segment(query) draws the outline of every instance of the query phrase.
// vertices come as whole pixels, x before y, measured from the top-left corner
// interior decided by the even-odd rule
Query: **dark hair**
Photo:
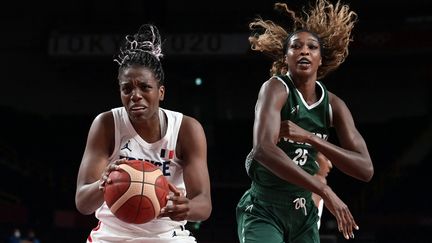
[[[132,35],[126,35],[125,40],[123,44],[120,48],[119,54],[113,60],[119,64],[119,72],[124,69],[131,66],[136,65],[143,66],[150,69],[154,74],[155,78],[159,80],[159,85],[164,85],[164,74],[160,58],[163,57],[161,46],[161,37],[159,31],[156,26],[149,24],[144,24],[139,28],[138,32]]]

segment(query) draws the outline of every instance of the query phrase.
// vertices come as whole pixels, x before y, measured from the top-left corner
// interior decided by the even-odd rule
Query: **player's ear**
[[[164,97],[165,89],[163,85],[162,84],[159,88],[159,100],[162,101],[164,100]]]

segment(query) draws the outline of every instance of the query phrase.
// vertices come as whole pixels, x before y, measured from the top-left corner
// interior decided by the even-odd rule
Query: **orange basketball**
[[[108,206],[114,215],[121,220],[128,223],[140,224],[148,222],[157,217],[160,213],[160,209],[167,205],[166,195],[170,192],[167,179],[163,175],[161,170],[157,167],[149,162],[137,160],[132,160],[125,164],[119,164],[119,170],[113,171],[108,176],[113,182],[105,185],[104,198]]]

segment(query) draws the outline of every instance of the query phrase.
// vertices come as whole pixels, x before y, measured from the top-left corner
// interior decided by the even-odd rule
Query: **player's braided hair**
[[[155,78],[159,80],[159,85],[164,85],[164,74],[162,66],[160,59],[163,56],[161,48],[161,37],[159,31],[156,26],[149,24],[144,24],[139,28],[138,32],[132,35],[126,35],[123,45],[120,48],[120,52],[113,60],[119,64],[119,71],[123,69],[134,65],[138,65],[146,67],[153,71]]]
[[[288,8],[287,4],[283,3],[275,3],[274,9],[285,13],[292,21],[291,28],[285,29],[271,20],[263,20],[260,16],[249,24],[249,28],[253,31],[254,35],[249,37],[252,50],[260,51],[272,57],[274,61],[273,68],[270,70],[271,74],[279,74],[283,63],[286,46],[290,37],[299,31],[307,31],[318,37],[321,46],[322,64],[318,70],[317,78],[323,78],[330,72],[336,69],[339,65],[343,63],[348,54],[348,48],[349,44],[352,40],[351,33],[358,16],[354,11],[350,10],[348,5],[342,4],[339,1],[334,5],[326,0],[317,0],[315,6],[310,6],[309,11],[303,9],[302,16],[297,16],[295,12]]]

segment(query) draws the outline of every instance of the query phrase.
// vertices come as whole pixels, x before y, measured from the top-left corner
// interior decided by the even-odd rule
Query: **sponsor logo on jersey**
[[[131,152],[133,151],[129,148],[129,145],[130,141],[129,139],[125,145],[121,147],[121,150],[127,149],[128,150]]]
[[[297,106],[291,108],[291,114],[297,114],[299,111],[299,105],[295,105]]]
[[[311,146],[311,145],[305,142],[297,142],[292,140],[285,137],[282,138],[278,140],[280,141],[282,140],[286,142],[293,143],[303,145]],[[328,138],[328,134],[314,133],[312,133],[319,137],[325,140],[329,139]]]

